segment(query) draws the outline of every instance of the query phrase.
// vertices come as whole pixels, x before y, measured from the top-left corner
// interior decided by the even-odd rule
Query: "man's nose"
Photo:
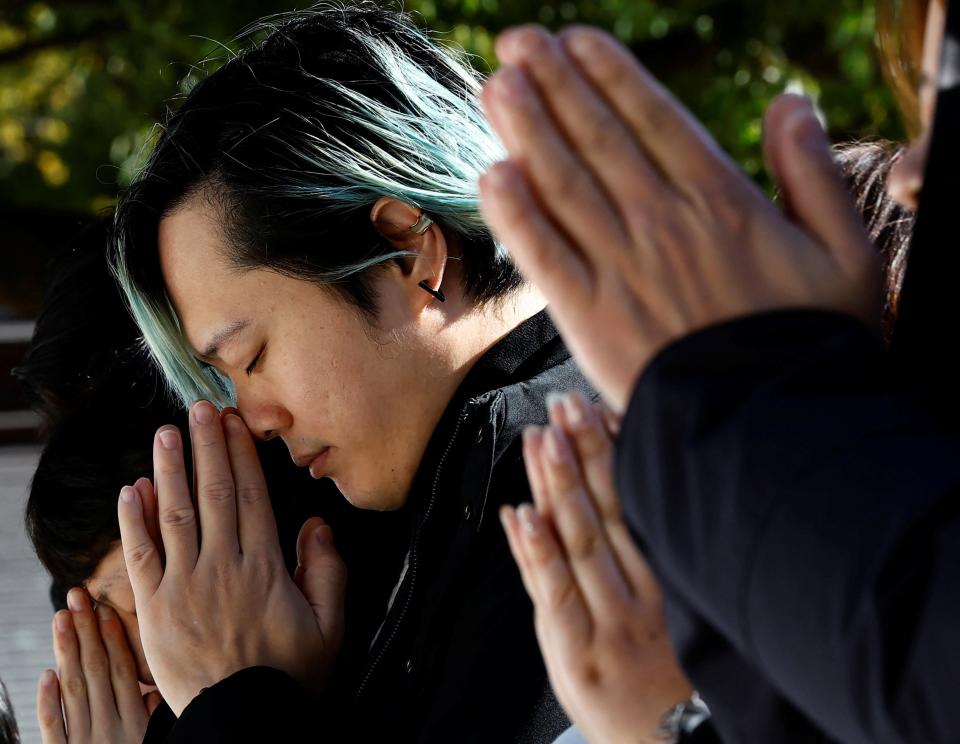
[[[268,441],[282,435],[292,424],[292,417],[286,409],[276,404],[251,402],[247,403],[238,398],[237,405],[238,411],[254,437],[259,441]]]

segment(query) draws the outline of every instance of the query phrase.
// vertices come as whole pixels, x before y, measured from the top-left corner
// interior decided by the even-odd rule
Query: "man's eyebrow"
[[[213,335],[198,355],[201,360],[207,362],[219,356],[220,348],[249,326],[249,320],[239,320],[225,327]]]

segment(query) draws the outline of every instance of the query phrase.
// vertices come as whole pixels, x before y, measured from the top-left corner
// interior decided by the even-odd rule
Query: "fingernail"
[[[576,391],[570,391],[564,396],[563,401],[564,410],[568,421],[572,427],[577,428],[582,427],[586,419],[586,409],[584,400]]]
[[[54,621],[57,631],[61,633],[66,633],[69,631],[70,623],[70,616],[68,612],[60,611],[55,614]]]
[[[43,672],[41,676],[41,685],[46,688],[51,688],[54,684],[56,679],[56,675],[53,671],[48,669]]]
[[[67,605],[70,610],[74,612],[78,612],[84,609],[86,605],[84,594],[82,590],[75,588],[69,591],[67,595]]]
[[[565,461],[565,442],[561,440],[562,434],[556,427],[549,427],[544,437],[544,441],[546,453],[549,459],[556,463],[561,463]]]
[[[534,509],[532,505],[527,503],[520,506],[517,511],[517,515],[524,530],[528,535],[535,535],[539,532],[539,527]]]
[[[823,125],[814,110],[812,102],[808,102],[806,106],[796,109],[792,115],[790,125],[794,131],[798,143],[806,149],[818,152],[822,151],[827,145],[827,140]]]
[[[112,608],[105,604],[99,604],[96,609],[96,613],[100,621],[105,622],[111,620],[115,616]]]
[[[546,403],[551,419],[554,419],[559,414],[563,407],[563,394],[556,391],[550,391],[546,397]]]
[[[574,29],[564,33],[561,38],[568,51],[576,57],[587,60],[591,59],[600,51],[596,40],[592,34],[578,29]]]
[[[514,512],[514,508],[508,505],[503,505],[499,510],[499,517],[504,529],[509,529],[509,528]]]
[[[208,401],[199,401],[193,405],[192,413],[194,420],[197,424],[206,425],[212,423],[216,414],[214,407]]]
[[[225,417],[225,424],[229,432],[235,434],[242,433],[245,427],[244,423],[240,417],[231,413]]]
[[[132,503],[134,499],[135,495],[135,491],[132,487],[128,486],[124,486],[120,492],[120,500],[125,503]]]
[[[159,433],[159,438],[163,447],[168,450],[173,450],[177,447],[179,439],[178,435],[174,430],[166,429]]]
[[[528,426],[523,430],[522,437],[524,446],[528,447],[532,447],[539,443],[543,435],[543,431],[541,427],[537,426]]]

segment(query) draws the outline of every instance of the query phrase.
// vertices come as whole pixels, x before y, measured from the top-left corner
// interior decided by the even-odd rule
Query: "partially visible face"
[[[116,612],[125,630],[135,661],[142,694],[155,690],[154,681],[145,658],[140,637],[133,593],[124,561],[121,545],[118,541],[100,562],[93,574],[85,583],[86,590],[98,604],[106,604]]]
[[[405,311],[403,293],[390,282],[377,286],[382,313],[376,330],[351,304],[317,285],[261,269],[239,270],[230,264],[215,210],[202,198],[193,199],[161,222],[158,235],[160,258],[165,283],[188,342],[195,354],[229,377],[235,388],[239,412],[256,436],[264,439],[281,436],[298,466],[310,467],[313,477],[330,477],[348,500],[358,507],[381,510],[398,508],[404,503],[429,438],[453,391],[447,390],[438,346],[423,319]],[[210,344],[219,334],[220,342],[215,350]]]
[[[911,145],[891,171],[888,181],[889,194],[902,205],[911,209],[917,209],[929,152],[936,106],[942,45],[946,21],[946,1],[934,0],[929,6],[925,29],[921,78],[919,87],[920,119],[923,131],[916,141]]]

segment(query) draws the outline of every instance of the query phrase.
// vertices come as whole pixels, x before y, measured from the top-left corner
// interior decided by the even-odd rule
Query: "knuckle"
[[[200,490],[199,496],[208,502],[223,502],[232,501],[235,497],[236,493],[234,483],[230,479],[223,478],[204,483]]]
[[[551,588],[546,597],[547,604],[547,608],[553,611],[557,611],[561,610],[569,604],[575,598],[577,591],[576,587],[572,581],[566,581],[561,584]]]
[[[112,679],[125,685],[132,685],[136,680],[136,676],[133,670],[132,666],[121,660],[114,660],[110,666],[110,671]]]
[[[155,553],[155,547],[150,543],[145,542],[126,548],[124,552],[125,562],[129,565],[139,565],[149,560]]]
[[[597,553],[599,546],[599,533],[589,525],[578,523],[574,525],[566,542],[567,551],[572,561],[582,561],[590,558]]]
[[[236,489],[237,499],[243,503],[248,504],[257,504],[263,502],[268,496],[267,492],[262,486],[241,486]]]
[[[52,709],[38,709],[38,722],[41,730],[48,733],[54,731],[58,726],[62,725],[62,713],[51,708]],[[59,708],[59,700],[57,704]]]
[[[109,667],[105,659],[101,655],[97,654],[83,660],[84,674],[92,677],[105,678],[109,675]]]
[[[168,478],[181,475],[184,471],[183,464],[177,460],[161,462],[156,468],[156,475]]]
[[[581,202],[585,191],[587,190],[588,182],[584,172],[571,158],[563,158],[554,161],[553,172],[551,177],[550,190],[555,200],[563,202]]]
[[[586,142],[590,150],[602,153],[623,153],[626,143],[619,123],[611,112],[605,111],[595,115],[588,129]]]
[[[83,677],[72,673],[61,680],[61,686],[64,696],[72,698],[84,698],[86,695],[86,684]]]
[[[161,514],[161,520],[162,524],[168,527],[177,528],[187,527],[193,525],[196,519],[195,511],[192,506],[180,506],[176,507],[167,507]]]

